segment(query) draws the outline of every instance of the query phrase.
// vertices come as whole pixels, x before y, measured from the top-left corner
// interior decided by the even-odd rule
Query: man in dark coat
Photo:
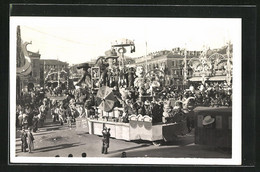
[[[146,100],[144,104],[145,115],[147,115],[151,117],[152,117],[152,106],[149,101]]]
[[[133,68],[132,67],[128,69],[128,87],[130,88],[134,86],[135,73]]]
[[[141,116],[145,115],[145,111],[142,101],[138,100],[134,105],[134,110],[136,115],[143,115]]]
[[[161,105],[160,105],[156,102],[157,103],[153,103],[152,113],[153,123],[161,122],[162,120],[162,115],[163,111]]]
[[[184,112],[183,111],[183,103],[181,102],[177,102],[176,105],[177,103],[176,107],[178,108],[174,109],[174,115],[172,119],[172,122],[180,123],[186,121],[186,116]]]
[[[108,152],[109,145],[110,139],[110,129],[106,130],[108,129],[105,127],[104,127],[102,132],[103,136],[102,143],[102,154],[107,154]]]

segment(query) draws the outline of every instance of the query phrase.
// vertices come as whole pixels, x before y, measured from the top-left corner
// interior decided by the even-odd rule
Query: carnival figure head
[[[116,86],[114,86],[113,89],[114,91],[118,91],[118,87]]]
[[[48,98],[44,98],[43,101],[43,105],[47,105],[48,100],[46,99]]]
[[[189,98],[187,102],[187,106],[186,104],[188,110],[190,110],[190,111],[194,109],[195,107],[195,98]]]
[[[76,102],[74,98],[73,98],[69,101],[70,105],[75,105],[75,101]]]
[[[149,100],[146,100],[144,103],[145,106],[150,106],[151,104]]]
[[[144,71],[142,66],[138,66],[136,69],[136,75],[139,77],[143,77]]]
[[[31,105],[29,104],[28,103],[25,107],[25,111],[27,114],[31,112]]]
[[[177,101],[175,104],[175,105],[174,109],[177,110],[181,110],[183,107],[183,103],[181,101]]]
[[[84,107],[84,103],[82,102],[76,102],[76,108],[80,115],[82,115],[85,111]]]

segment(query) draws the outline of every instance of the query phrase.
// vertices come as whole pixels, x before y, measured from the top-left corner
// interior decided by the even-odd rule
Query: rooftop
[[[68,63],[67,62],[63,62],[58,60],[50,59],[42,59],[40,60],[42,64],[43,63],[44,63],[48,65],[68,65]]]

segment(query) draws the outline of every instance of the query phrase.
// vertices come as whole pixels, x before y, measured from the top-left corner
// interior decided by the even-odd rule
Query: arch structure
[[[209,79],[213,80],[212,77],[218,77],[222,76],[223,80],[226,80],[224,79],[225,77],[224,76],[232,74],[232,69],[233,64],[232,57],[228,57],[226,54],[214,53],[208,56],[206,54],[208,53],[204,53],[198,58],[191,58],[188,62],[189,67],[193,70],[193,77],[201,77],[203,76],[207,78],[205,79]],[[220,78],[217,79],[221,80]]]
[[[164,71],[163,71],[159,69],[154,69],[156,70],[152,70],[148,72],[144,75],[144,82],[147,83],[153,84],[157,83],[157,84],[159,83],[160,85],[164,85],[165,79],[165,75]]]

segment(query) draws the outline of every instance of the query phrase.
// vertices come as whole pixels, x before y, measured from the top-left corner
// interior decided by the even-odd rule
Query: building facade
[[[129,67],[131,67],[142,66],[145,70],[149,71],[154,70],[160,70],[164,72],[165,74],[166,83],[170,84],[181,85],[183,81],[184,69],[185,63],[185,50],[178,47],[171,50],[165,50],[151,53],[146,56],[135,58],[135,62],[129,65]],[[199,57],[202,52],[200,51],[187,51],[186,54],[186,62],[188,65],[188,63],[190,59],[195,57]],[[191,77],[193,73],[192,74],[192,69],[187,65],[187,77]]]
[[[145,56],[134,58],[134,62],[128,65],[128,67],[133,67],[142,66],[146,71],[159,70],[163,71],[165,73],[165,77],[166,83],[170,84],[179,85],[185,85],[189,82],[202,82],[202,83],[214,81],[220,82],[227,81],[228,83],[232,81],[232,58],[233,54],[232,45],[230,44],[217,49],[212,49],[212,50],[208,48],[203,51],[187,51],[178,47],[171,50],[165,50],[151,53]],[[184,63],[186,58],[186,64]]]
[[[47,59],[42,59],[44,60],[40,60],[40,82],[42,87],[46,87],[46,86],[55,88],[55,87],[59,86],[63,87],[67,87],[69,76],[69,65],[68,63],[57,60]]]

